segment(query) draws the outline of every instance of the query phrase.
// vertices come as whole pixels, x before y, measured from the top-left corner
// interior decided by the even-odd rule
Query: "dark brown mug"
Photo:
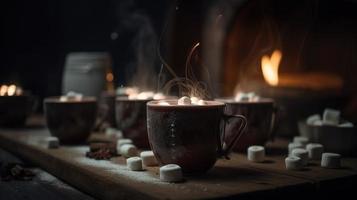
[[[225,114],[232,115],[244,115],[247,120],[247,127],[246,132],[236,144],[233,148],[234,151],[245,152],[249,146],[254,145],[264,145],[268,140],[273,139],[277,124],[277,109],[275,103],[273,99],[266,98],[262,98],[256,101],[234,101],[234,98],[221,98],[214,100],[222,102],[226,104]],[[234,133],[237,128],[234,124],[230,124],[226,126],[225,135],[226,139],[234,137]]]
[[[115,107],[115,114],[116,124],[118,128],[123,132],[123,136],[126,138],[132,139],[134,144],[140,148],[147,149],[149,148],[149,144],[148,140],[146,122],[146,103],[152,99],[131,99],[124,97],[117,97]]]
[[[160,165],[171,164],[176,164],[180,165],[184,173],[189,174],[200,174],[212,168],[218,158],[227,156],[234,144],[238,141],[244,130],[246,125],[246,120],[244,116],[238,115],[228,115],[224,114],[225,103],[213,101],[207,101],[207,105],[177,105],[177,100],[166,100],[171,105],[158,105],[158,101],[150,101],[147,105],[147,120],[148,134],[150,145]],[[227,123],[230,123],[232,119],[238,119],[240,128],[236,130],[234,137],[224,145],[224,129]]]
[[[59,97],[49,97],[44,100],[44,109],[47,126],[51,134],[52,135],[58,137],[58,138],[62,144],[70,144],[83,143],[87,139],[95,125],[97,117],[97,101],[95,97],[84,97],[80,100],[71,100],[61,101]]]

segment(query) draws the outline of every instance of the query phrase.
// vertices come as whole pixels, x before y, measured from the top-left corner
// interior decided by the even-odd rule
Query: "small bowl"
[[[60,101],[60,97],[49,97],[44,100],[44,108],[47,126],[51,134],[59,139],[62,144],[71,144],[84,143],[90,134],[95,124],[96,119],[97,115],[97,101],[95,97],[84,97],[80,100],[74,100]]]
[[[339,153],[345,155],[357,155],[357,135],[355,127],[341,127],[324,125],[322,126],[309,125],[304,121],[299,121],[298,124],[299,131],[301,136],[309,138],[309,142],[320,143],[324,146],[324,150],[330,152]]]

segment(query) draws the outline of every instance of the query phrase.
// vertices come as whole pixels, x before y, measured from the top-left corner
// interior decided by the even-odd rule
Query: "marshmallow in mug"
[[[237,101],[258,101],[260,97],[253,92],[246,93],[242,92],[238,92],[236,95],[234,100]]]
[[[340,118],[340,111],[328,108],[324,110],[323,117],[323,124],[330,125],[338,126],[337,125],[339,124]]]
[[[191,105],[191,99],[189,97],[185,96],[184,96],[179,99],[178,100],[178,105]]]
[[[61,96],[60,99],[61,102],[66,102],[64,101],[72,100],[81,101],[83,97],[84,96],[80,93],[78,93],[71,91],[69,92],[64,96]]]

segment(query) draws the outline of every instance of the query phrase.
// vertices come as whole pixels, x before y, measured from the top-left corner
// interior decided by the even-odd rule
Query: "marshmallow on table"
[[[143,164],[146,166],[157,166],[158,164],[156,159],[153,153],[153,151],[144,151],[140,153],[140,156],[143,161]]]
[[[320,121],[321,121],[321,116],[319,114],[315,114],[310,116],[306,119],[306,124],[310,125],[314,125],[315,122]]]
[[[179,165],[173,164],[170,164],[160,167],[160,180],[167,182],[177,182],[182,181],[183,177],[181,168]]]
[[[106,134],[109,138],[110,137],[118,138],[118,139],[123,137],[122,132],[119,130],[118,129],[109,127],[110,128],[106,128],[105,132],[105,136]]]
[[[117,141],[117,149],[119,150],[122,145],[127,144],[133,144],[133,141],[130,139],[120,139],[118,140]]]
[[[293,139],[293,143],[300,143],[305,147],[309,141],[310,140],[306,137],[302,136],[295,136]]]
[[[300,148],[304,148],[304,145],[300,143],[289,143],[288,147],[289,155],[291,155],[293,149]]]
[[[287,170],[301,170],[303,167],[303,162],[301,158],[294,156],[290,156],[286,158],[285,159],[285,165]]]
[[[323,152],[323,145],[316,143],[310,143],[306,145],[306,150],[308,151],[309,159],[313,160],[317,160],[321,159],[321,156]]]
[[[247,157],[249,161],[258,162],[263,162],[265,158],[265,150],[263,146],[250,146],[247,151]]]
[[[308,151],[304,149],[300,148],[295,148],[297,149],[293,149],[291,155],[294,156],[301,158],[302,162],[302,163],[304,166],[307,165],[309,157]]]
[[[40,140],[40,144],[46,148],[50,149],[54,148],[58,148],[59,146],[59,139],[56,137],[50,136],[45,138],[44,138]]]
[[[185,96],[184,96],[179,99],[178,100],[178,105],[191,105],[191,99],[189,97]]]
[[[340,168],[341,164],[341,156],[340,154],[332,153],[323,153],[322,156],[321,163],[321,167],[328,168]]]
[[[130,144],[125,144],[121,146],[120,145],[119,153],[125,157],[127,158],[135,156],[138,154],[137,149],[134,145]]]
[[[337,126],[339,124],[340,118],[340,111],[332,109],[327,108],[327,109],[324,110],[323,117],[323,124],[328,125],[332,125]]]
[[[139,171],[143,170],[142,163],[142,159],[139,157],[131,157],[126,160],[126,161],[128,169],[130,169],[132,171]]]
[[[343,123],[338,125],[338,127],[346,128],[350,128],[354,127],[353,123],[349,122],[345,122]]]
[[[203,100],[200,100],[196,103],[199,105],[206,105],[207,103],[207,102]]]

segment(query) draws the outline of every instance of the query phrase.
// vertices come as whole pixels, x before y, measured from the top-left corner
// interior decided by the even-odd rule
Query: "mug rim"
[[[224,107],[226,104],[223,102],[208,100],[204,100],[210,104],[206,105],[199,105],[195,104],[185,105],[177,105],[177,100],[170,99],[172,100],[165,100],[164,101],[169,103],[170,104],[170,102],[175,103],[175,105],[160,105],[158,103],[163,100],[153,100],[148,102],[147,105],[148,107],[159,108],[168,108],[183,109],[187,109],[185,108],[192,109],[206,109],[211,108]]]
[[[222,97],[220,98],[215,98],[214,100],[216,101],[223,102],[227,104],[273,104],[275,103],[274,99],[270,98],[261,98],[257,101],[236,101],[235,102],[234,97]]]
[[[77,99],[65,101],[60,101],[61,96],[50,96],[52,97],[47,97],[44,99],[44,103],[52,103],[65,104],[82,103],[96,103],[97,101],[96,97],[92,96],[85,96],[80,100],[75,100]]]

